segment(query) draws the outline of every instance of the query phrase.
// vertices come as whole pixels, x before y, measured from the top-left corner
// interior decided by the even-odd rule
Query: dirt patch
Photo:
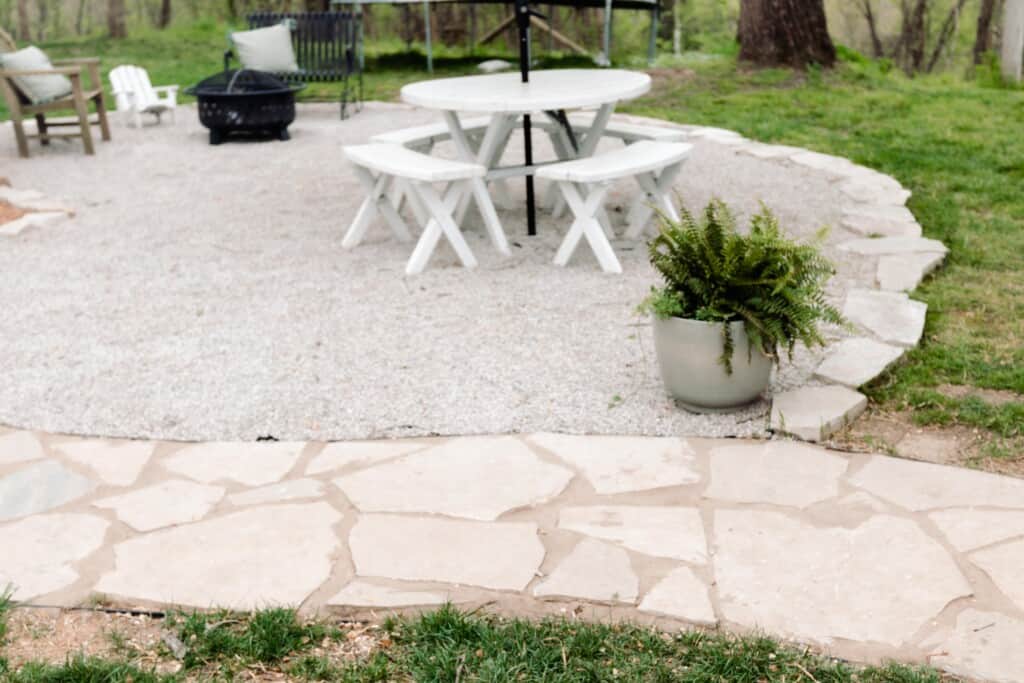
[[[0,652],[14,671],[29,661],[59,665],[76,656],[99,657],[110,660],[129,660],[141,669],[154,669],[163,674],[177,673],[181,668],[181,662],[174,657],[164,638],[168,632],[165,620],[144,615],[134,615],[91,610],[42,609],[18,607],[9,615],[6,641],[0,645]],[[302,653],[289,656],[275,666],[252,664],[239,679],[250,681],[281,681],[294,680],[286,672],[298,659],[311,656],[324,659],[334,667],[343,668],[346,664],[367,658],[378,650],[390,647],[391,643],[386,633],[377,626],[370,624],[346,622],[338,625],[343,635],[338,639],[326,638],[318,645]],[[218,668],[224,662],[217,662],[207,671],[201,668],[188,671],[185,681],[203,681],[217,678]]]
[[[31,211],[17,207],[16,207],[6,201],[0,200],[0,225],[1,225],[18,219]]]
[[[975,397],[993,406],[999,406],[1011,403],[1024,403],[1024,395],[1012,391],[981,388],[963,385],[943,384],[935,388],[939,393],[949,398],[962,399],[970,397]]]
[[[126,652],[150,653],[150,663],[157,664],[156,652],[160,643],[162,621],[143,616],[91,611],[24,608],[17,608],[10,614],[7,638],[2,651],[12,667],[16,668],[28,661],[34,661],[58,664],[75,655],[111,657],[125,656]]]
[[[846,430],[838,434],[826,445],[847,451],[885,454],[933,463],[964,467],[1024,478],[1024,439],[1002,439],[983,429],[959,425],[947,426],[922,426],[914,423],[912,412],[886,413],[876,409],[868,412]],[[980,391],[971,387],[971,394]]]

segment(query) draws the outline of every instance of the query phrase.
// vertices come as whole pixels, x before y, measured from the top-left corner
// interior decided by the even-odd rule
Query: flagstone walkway
[[[332,443],[185,443],[99,440],[3,430],[0,442],[0,583],[12,583],[17,600],[72,606],[100,593],[116,604],[251,608],[278,604],[364,616],[449,602],[521,614],[572,613],[594,618],[760,630],[858,660],[896,659],[933,665],[982,679],[1020,681],[1024,670],[1024,480],[880,456],[848,455],[789,441],[569,436],[552,434]]]

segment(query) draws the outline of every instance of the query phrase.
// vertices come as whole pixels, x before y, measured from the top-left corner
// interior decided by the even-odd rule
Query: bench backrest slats
[[[260,28],[286,22],[291,26],[293,46],[300,69],[300,74],[292,74],[291,78],[305,80],[343,80],[359,71],[360,65],[356,56],[359,51],[358,41],[360,33],[356,25],[360,18],[358,14],[348,11],[326,12],[256,12],[247,16],[250,29]]]

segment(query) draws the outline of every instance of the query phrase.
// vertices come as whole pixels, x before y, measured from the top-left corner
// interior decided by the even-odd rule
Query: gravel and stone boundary
[[[184,110],[177,124],[119,130],[95,158],[83,158],[67,145],[52,145],[7,171],[15,187],[37,188],[78,211],[72,221],[24,226],[0,241],[1,292],[8,314],[0,318],[0,371],[9,389],[0,393],[0,422],[54,432],[188,440],[337,439],[545,431],[620,434],[764,437],[774,429],[816,442],[863,412],[866,401],[856,389],[895,363],[921,338],[926,306],[905,294],[942,261],[947,248],[921,236],[921,228],[904,205],[910,193],[889,177],[842,159],[790,147],[761,144],[720,128],[686,127],[696,148],[676,186],[682,201],[695,211],[716,195],[736,209],[742,220],[767,203],[793,235],[808,237],[829,226],[824,251],[838,266],[828,292],[857,330],[830,330],[827,350],[800,350],[772,378],[771,398],[729,415],[692,415],[671,404],[658,377],[649,324],[633,310],[656,279],[641,243],[615,242],[626,274],[607,277],[584,252],[565,270],[549,263],[566,225],[542,213],[539,238],[524,237],[522,209],[500,211],[515,254],[503,260],[492,251],[471,213],[466,236],[482,265],[474,273],[463,270],[443,247],[422,277],[402,278],[408,247],[392,241],[384,227],[376,225],[367,244],[346,253],[339,240],[362,195],[341,157],[340,147],[380,131],[432,121],[434,113],[392,104],[371,103],[357,117],[338,123],[328,105],[302,105],[289,143],[208,145],[199,124]],[[615,209],[627,205],[633,187],[623,183],[610,194]],[[11,155],[10,141],[0,135],[0,156]],[[522,148],[514,139],[509,160]]]

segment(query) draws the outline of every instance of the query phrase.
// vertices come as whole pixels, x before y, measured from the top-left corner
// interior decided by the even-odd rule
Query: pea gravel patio
[[[652,435],[757,436],[768,430],[768,401],[730,415],[696,416],[675,407],[662,390],[648,322],[633,310],[656,280],[641,243],[616,242],[625,275],[603,275],[586,249],[564,270],[550,263],[568,222],[541,212],[540,237],[526,239],[524,210],[500,211],[514,254],[503,260],[492,249],[471,212],[467,237],[482,267],[464,271],[445,246],[422,275],[406,279],[401,272],[411,246],[394,242],[383,225],[375,225],[367,244],[347,253],[339,243],[362,195],[340,152],[341,144],[365,141],[372,133],[435,120],[433,113],[371,102],[362,113],[342,123],[328,105],[302,105],[288,143],[209,145],[192,111],[182,111],[177,124],[118,130],[93,159],[60,142],[4,169],[16,187],[32,188],[76,210],[74,219],[0,238],[1,375],[0,423],[66,433],[177,439],[329,439],[540,431]],[[830,289],[838,305],[851,287],[872,287],[879,255],[839,251],[836,246],[857,237],[846,213],[859,205],[834,171],[839,159],[745,141],[734,134],[704,128],[691,138],[696,147],[676,186],[682,201],[695,210],[717,195],[748,216],[764,200],[792,233],[804,236],[831,225],[826,250],[839,267]],[[772,380],[773,393],[822,382],[812,376],[824,353],[802,350]],[[902,205],[906,194],[877,174],[867,187]],[[864,220],[920,228],[893,208],[889,213]],[[624,184],[613,189],[612,205],[625,206],[634,188]],[[522,183],[512,183],[514,199],[522,206]],[[522,144],[512,141],[510,159]]]

